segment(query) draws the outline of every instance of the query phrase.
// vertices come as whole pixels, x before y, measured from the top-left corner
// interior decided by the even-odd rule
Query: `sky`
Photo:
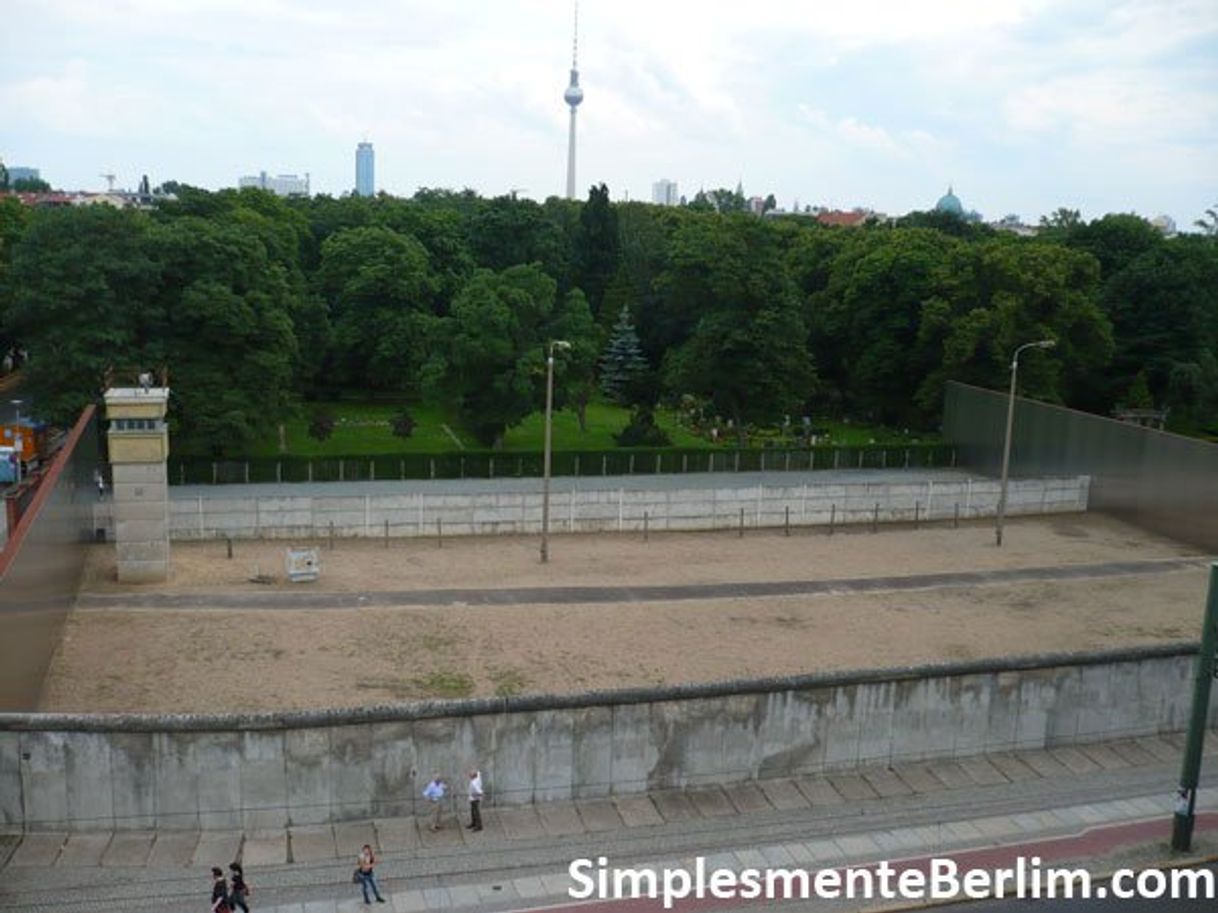
[[[1014,213],[1030,223],[1064,205],[1092,219],[1110,211],[1172,216],[1183,230],[1218,202],[1218,0],[753,0],[749,3],[583,0],[579,8],[579,68],[585,99],[578,112],[578,189],[605,182],[614,199],[650,199],[652,181],[669,177],[684,194],[742,183],[747,195],[775,194],[780,206],[864,207],[891,214],[930,208],[950,184],[966,206],[993,220]],[[339,195],[353,189],[355,145],[365,138],[375,144],[377,189],[408,196],[422,185],[543,198],[564,192],[568,112],[562,97],[571,63],[573,3],[560,0],[0,0],[0,158],[8,165],[37,167],[56,188],[102,190],[111,171],[122,188],[172,179],[208,188],[232,186],[245,174],[310,173],[312,191]]]

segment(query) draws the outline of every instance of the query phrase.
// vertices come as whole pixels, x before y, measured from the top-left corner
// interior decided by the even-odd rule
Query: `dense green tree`
[[[648,364],[642,353],[637,333],[627,307],[623,305],[616,323],[600,358],[600,389],[609,400],[619,403],[628,403],[632,383],[643,373],[648,370]]]
[[[416,392],[419,373],[428,354],[438,323],[432,306],[438,284],[431,271],[426,250],[416,239],[379,226],[342,230],[324,241],[317,278],[318,288],[329,305],[335,343],[335,369],[342,382],[370,389]]]
[[[68,426],[85,405],[97,400],[106,368],[148,367],[161,352],[153,351],[164,339],[164,317],[156,304],[161,271],[147,249],[152,222],[145,214],[97,206],[37,211],[13,251],[12,270],[13,293],[7,316],[9,332],[26,346],[30,353],[25,382],[44,418]]]
[[[238,453],[287,415],[292,406],[297,343],[292,318],[295,303],[287,269],[273,261],[263,233],[249,227],[189,217],[158,226],[149,238],[149,254],[162,267],[155,299],[162,322],[159,339],[148,339],[143,348],[146,358],[170,366],[174,396],[170,415],[179,446],[188,451],[216,454]]]
[[[424,372],[426,389],[432,399],[440,401],[455,411],[481,444],[500,447],[504,431],[536,409],[544,392],[546,326],[551,318],[557,285],[538,265],[512,266],[498,273],[488,270],[478,270],[453,302],[450,315],[443,320],[440,336],[442,343],[432,354]]]
[[[807,348],[807,331],[801,318],[799,298],[771,226],[752,218],[700,218],[681,227],[673,238],[672,265],[662,283],[670,298],[697,309],[699,316],[690,337],[665,358],[665,378],[670,391],[704,396],[733,421],[742,441],[745,423],[778,422],[786,413],[795,412],[813,395],[816,378]]]
[[[30,178],[19,178],[11,182],[11,190],[20,193],[45,193],[51,191],[52,187],[48,182],[39,178]]]
[[[1065,240],[1069,247],[1091,253],[1100,264],[1100,280],[1106,281],[1140,255],[1148,251],[1162,246],[1165,242],[1161,233],[1145,219],[1131,214],[1109,214],[1088,224],[1076,226]]]
[[[596,390],[595,374],[600,335],[586,298],[579,288],[570,291],[557,302],[548,325],[548,338],[568,341],[571,347],[556,352],[555,401],[557,408],[571,407],[575,409],[581,433],[587,430],[587,407]]]
[[[574,244],[575,281],[585,294],[593,313],[600,313],[606,290],[619,265],[619,230],[616,210],[610,201],[608,187],[604,183],[590,189],[588,201],[581,206]]]

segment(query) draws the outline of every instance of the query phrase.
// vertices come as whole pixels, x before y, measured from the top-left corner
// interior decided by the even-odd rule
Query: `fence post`
[[[744,508],[742,507],[739,511],[739,538],[743,538],[744,532]]]
[[[801,487],[800,514],[800,524],[802,525],[806,523],[806,508],[807,486],[805,482]]]
[[[218,474],[217,465],[214,460],[211,465],[212,465],[212,483],[213,485],[217,484]]]
[[[369,458],[369,481],[375,481],[375,463],[374,459]]]
[[[442,517],[438,516],[436,521],[437,525],[437,547],[442,549],[443,538],[442,521]]]
[[[459,479],[465,479],[464,466],[464,458],[462,455],[459,459]]]
[[[876,501],[873,512],[872,532],[874,533],[878,531],[878,521],[879,503]]]
[[[620,533],[623,529],[624,519],[624,488],[619,488],[619,493],[618,530]]]
[[[331,520],[329,523],[329,549],[333,552],[335,545],[334,541],[335,535],[334,526],[334,522]]]
[[[839,468],[840,449],[835,448],[833,454],[834,452],[834,459],[833,461],[835,470]]]
[[[249,468],[249,462],[248,460],[244,462],[244,481],[247,485],[250,481]]]
[[[225,535],[226,543],[227,557],[230,561],[233,557],[233,543],[231,535]]]
[[[635,453],[631,453],[629,456],[628,467],[628,474],[634,474],[635,457]]]
[[[574,475],[579,478],[580,475],[580,456],[577,454],[574,459]]]
[[[734,471],[739,473],[740,465],[740,452],[738,449],[735,451],[734,462]]]
[[[662,463],[661,462],[661,454],[657,452],[655,463],[655,474],[661,474]]]
[[[370,536],[370,495],[365,495],[364,501],[365,499],[364,511],[365,515],[364,520],[364,537],[367,538]]]
[[[517,477],[519,478],[523,476],[523,458],[518,456],[518,464]]]
[[[957,500],[954,507],[953,528],[958,530],[959,524],[960,506]]]
[[[786,505],[784,508],[785,519],[784,520],[784,535],[790,537],[790,506]]]
[[[307,463],[307,481],[311,483],[313,480],[313,464],[311,458]]]
[[[682,454],[682,474],[687,473],[688,469],[688,454]]]
[[[881,451],[882,460],[881,461],[881,468],[886,469],[887,467],[887,447]]]
[[[929,523],[933,518],[933,481],[928,481],[927,486],[927,509],[926,518]]]
[[[280,461],[277,461],[276,466],[276,483],[282,483],[282,465]]]
[[[345,481],[345,459],[341,458],[339,460],[339,481]]]
[[[970,514],[971,508],[971,497],[972,481],[971,478],[966,481],[966,492],[965,513],[966,517]]]
[[[836,503],[831,503],[831,513],[828,533],[831,535],[834,533],[836,507]]]
[[[417,535],[421,537],[425,534],[423,532],[424,522],[423,497],[421,492],[417,496]]]
[[[400,479],[404,481],[405,479],[405,462],[403,457],[399,462]]]
[[[388,549],[389,545],[389,523],[388,519],[384,519],[384,548]]]
[[[910,466],[910,451],[907,447],[904,454],[905,459],[904,466],[907,470]]]
[[[952,468],[955,468],[957,463],[957,451],[954,446],[951,450],[951,459],[950,464]]]
[[[607,455],[602,455],[602,477],[607,476]]]
[[[494,478],[494,457],[492,454],[489,458],[489,478]]]
[[[433,456],[429,461],[430,478],[434,480],[436,476],[435,460]]]
[[[858,468],[863,468],[865,452],[861,447],[859,453]]]
[[[198,496],[197,501],[197,514],[199,537],[201,541],[204,536],[204,523],[203,500],[202,496]]]
[[[643,538],[645,542],[648,541],[649,533],[649,512],[645,510],[643,520]]]
[[[790,472],[790,460],[791,454],[789,450],[785,451],[784,471]]]
[[[916,531],[919,527],[919,522],[920,502],[915,501],[914,528]]]
[[[573,485],[569,493],[569,516],[568,531],[574,533],[575,502],[576,489]]]

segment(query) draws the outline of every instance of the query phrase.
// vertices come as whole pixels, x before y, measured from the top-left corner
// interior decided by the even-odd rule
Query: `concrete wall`
[[[1091,477],[1090,508],[1116,516],[1130,523],[1208,551],[1218,550],[1218,444],[1150,429],[1033,400],[1016,398],[1011,453],[1011,474],[1015,477],[1086,474]],[[977,471],[996,473],[1000,470],[1009,395],[953,382],[947,384],[943,435],[957,444],[961,463]]]
[[[1051,746],[1177,731],[1187,726],[1196,646],[1176,645],[1096,654],[1047,656],[917,668],[580,695],[443,702],[341,711],[234,716],[151,716],[0,714],[0,825],[8,829],[257,828],[409,814],[417,812],[419,791],[434,770],[460,781],[461,771],[476,763],[483,770],[492,803],[516,804],[810,773],[866,765]]]
[[[94,408],[86,409],[53,460],[40,487],[0,553],[0,710],[28,710],[37,706],[45,674],[59,641],[62,625],[76,594],[88,543],[93,538],[93,511],[97,496],[92,474],[99,464]]]
[[[958,508],[961,519],[995,515],[1000,483],[989,479],[908,483],[873,482],[655,490],[610,489],[565,491],[551,495],[551,531],[574,532],[641,530],[645,519],[651,530],[733,528],[743,519],[747,527],[782,526],[789,511],[791,525],[817,525],[871,522],[878,503],[880,523],[950,518]],[[174,540],[232,538],[314,538],[328,535],[332,524],[336,537],[383,536],[387,525],[391,536],[436,536],[438,522],[445,535],[538,533],[541,521],[541,494],[539,490],[501,493],[419,493],[402,495],[241,497],[240,486],[227,486],[220,497],[174,498],[170,503],[170,531]],[[1086,511],[1088,503],[1088,477],[1020,480],[1009,487],[1009,515]],[[107,505],[99,505],[98,527],[111,526]]]

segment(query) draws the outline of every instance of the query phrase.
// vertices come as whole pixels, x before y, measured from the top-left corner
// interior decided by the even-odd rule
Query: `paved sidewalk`
[[[188,832],[40,833],[0,836],[0,910],[94,910],[100,905],[170,912],[195,909],[209,868],[241,857],[258,891],[258,909],[342,911],[358,890],[349,883],[355,853],[364,842],[375,845],[382,859],[377,871],[393,909],[412,911],[462,909],[502,910],[566,901],[566,866],[573,857],[607,855],[615,861],[651,862],[708,855],[732,867],[784,862],[821,865],[911,855],[988,844],[1042,840],[1102,824],[1149,818],[1167,821],[1183,745],[1182,735],[865,769],[808,777],[530,806],[486,809],[486,831],[475,835],[450,818],[438,834],[411,818],[342,823],[269,832]]]

